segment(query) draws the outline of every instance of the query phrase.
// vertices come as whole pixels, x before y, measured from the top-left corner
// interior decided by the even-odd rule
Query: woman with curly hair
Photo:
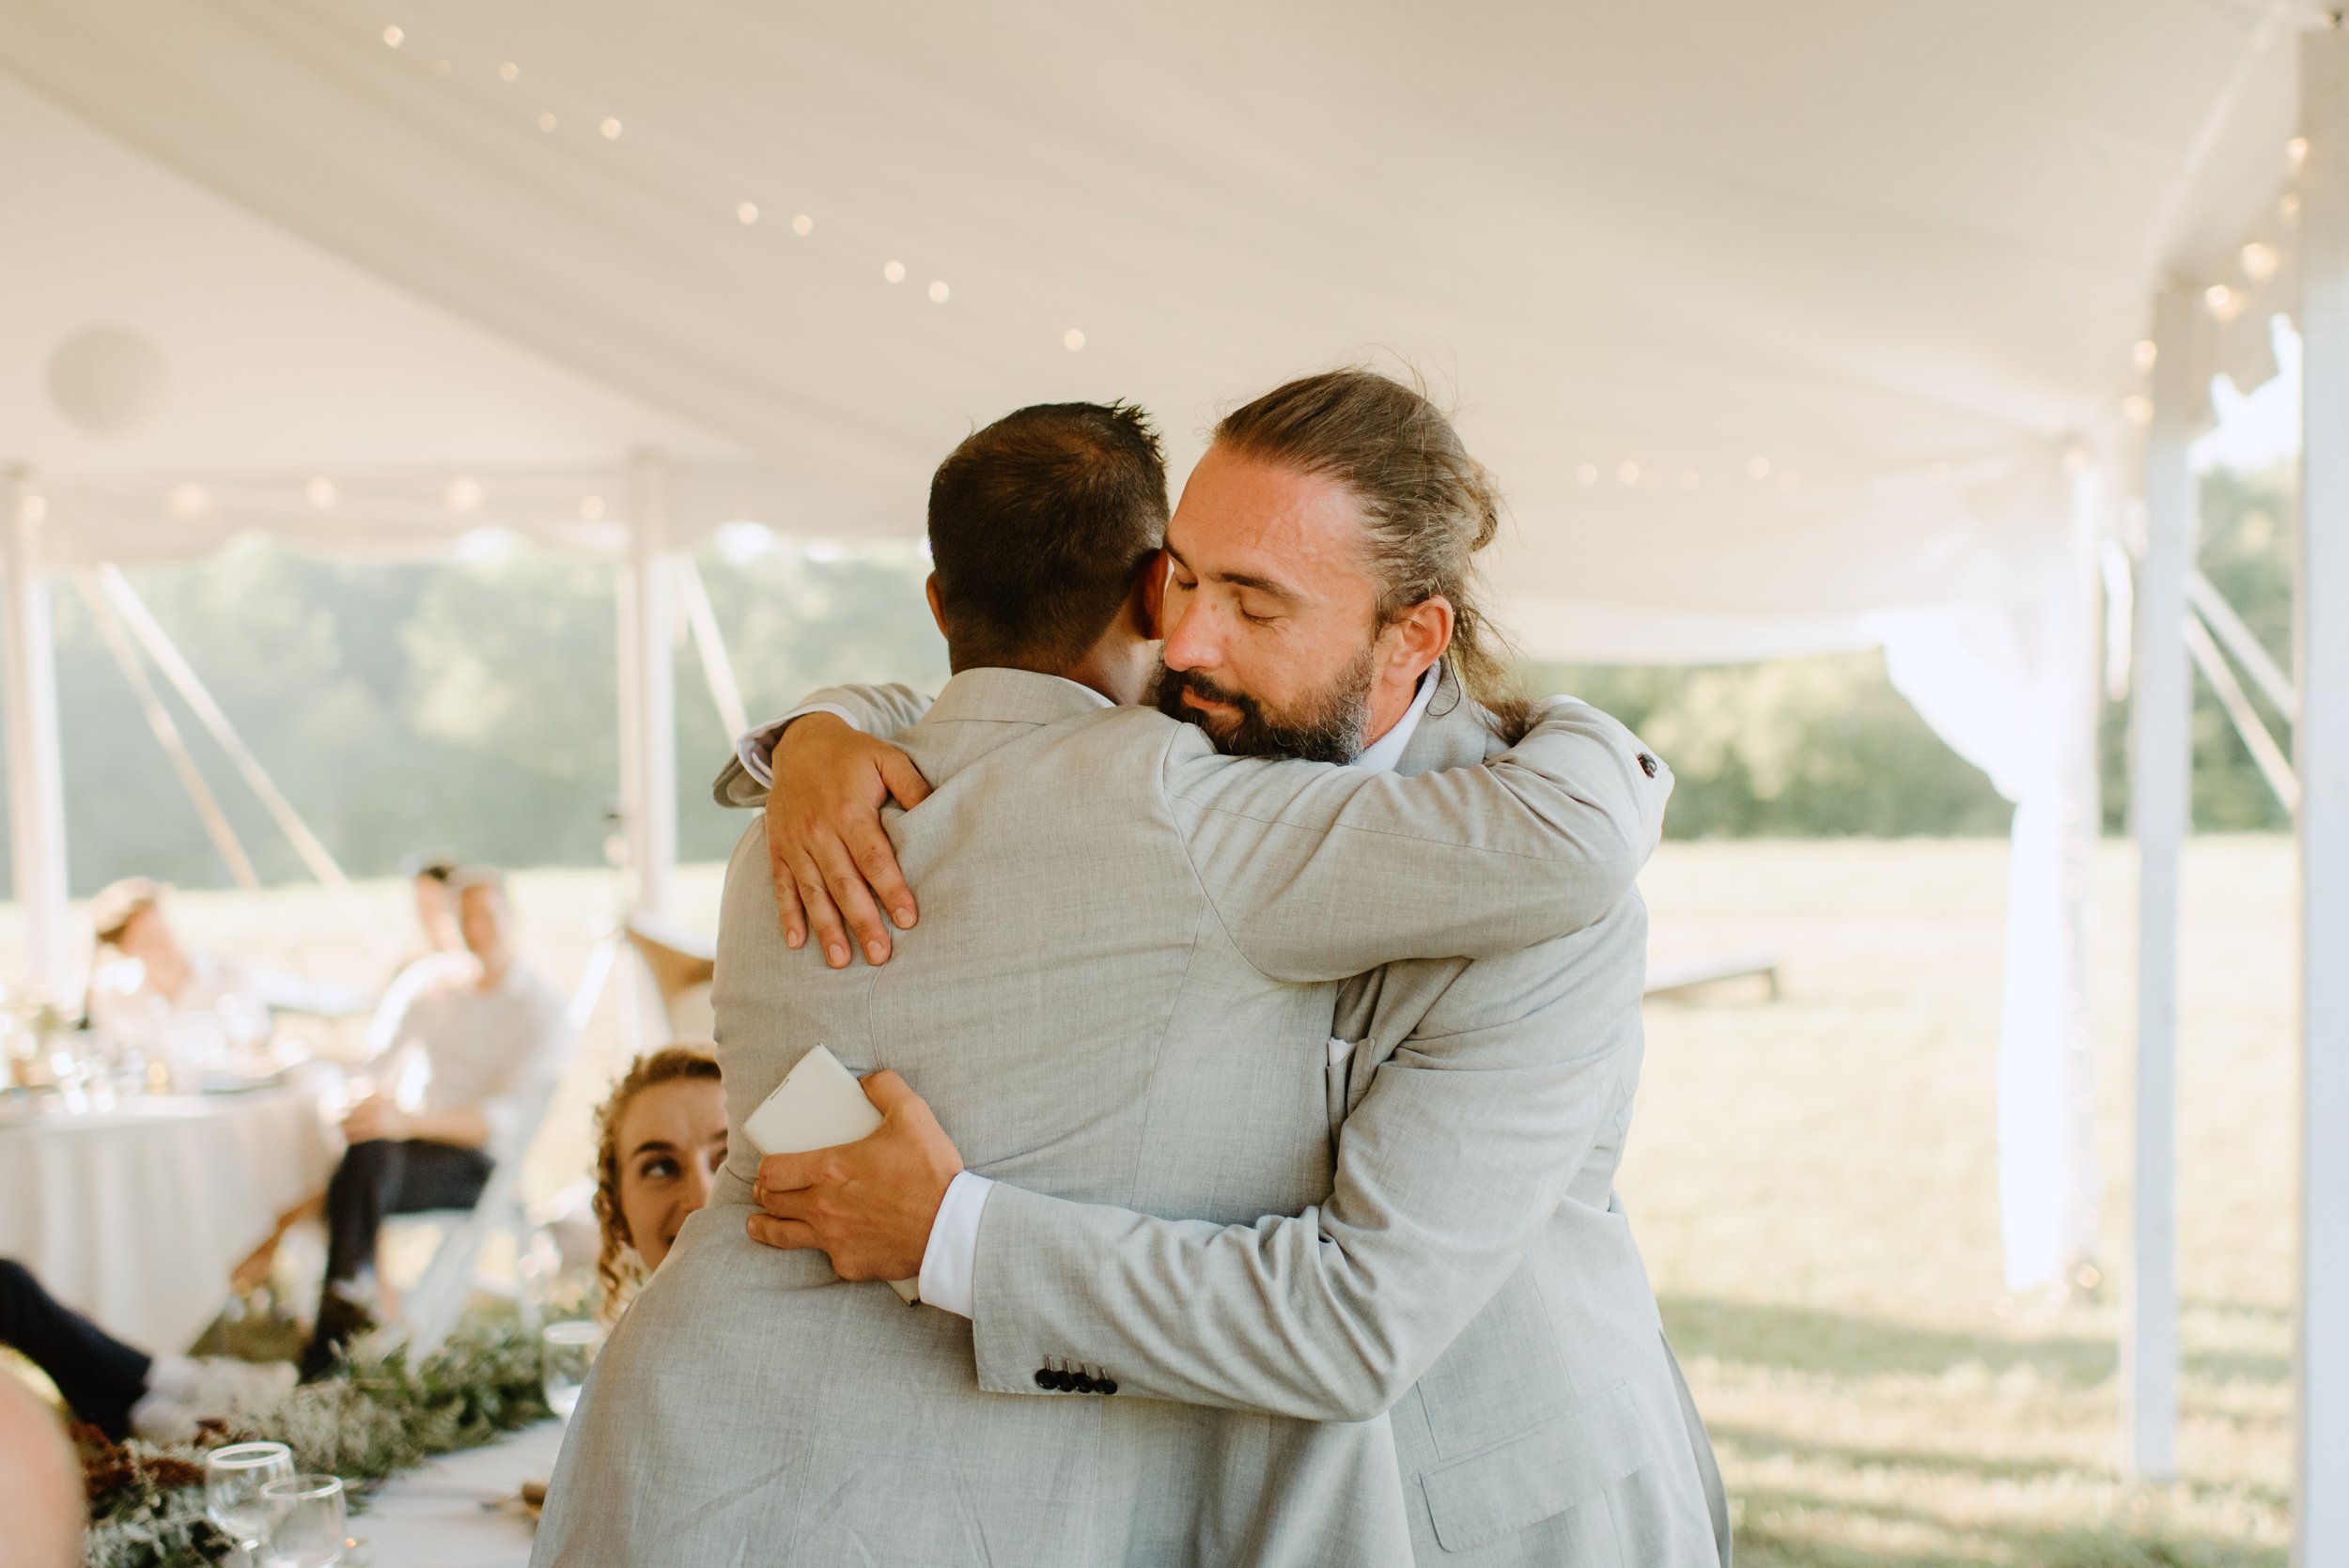
[[[601,1237],[597,1269],[602,1294],[599,1315],[607,1324],[616,1319],[642,1282],[665,1258],[686,1219],[708,1203],[716,1174],[726,1158],[727,1123],[719,1067],[704,1047],[674,1044],[636,1059],[598,1110],[595,1206]]]

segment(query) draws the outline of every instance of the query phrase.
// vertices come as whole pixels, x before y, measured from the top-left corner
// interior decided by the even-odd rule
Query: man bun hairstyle
[[[928,494],[928,537],[953,669],[1008,664],[1057,673],[1077,664],[1115,620],[1143,568],[1163,546],[1169,513],[1165,469],[1158,436],[1142,409],[1119,402],[1034,405],[1018,410],[968,437],[937,469]]]
[[[1380,589],[1377,611],[1380,630],[1432,596],[1441,595],[1454,609],[1454,631],[1446,656],[1468,695],[1484,706],[1506,738],[1517,739],[1530,722],[1530,709],[1509,676],[1510,648],[1485,611],[1475,576],[1473,558],[1498,536],[1501,497],[1491,475],[1467,451],[1449,417],[1416,385],[1408,385],[1366,367],[1353,366],[1292,380],[1228,414],[1216,427],[1213,442],[1230,451],[1293,471],[1334,478],[1354,493],[1363,510],[1368,564]]]

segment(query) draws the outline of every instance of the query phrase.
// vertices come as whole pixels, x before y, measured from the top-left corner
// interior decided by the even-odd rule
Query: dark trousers
[[[120,1441],[128,1435],[131,1408],[144,1394],[152,1358],[106,1334],[94,1324],[54,1300],[25,1267],[12,1260],[0,1259],[0,1340],[30,1359],[50,1378],[78,1418],[101,1428],[111,1440]]]
[[[325,1208],[330,1235],[326,1279],[329,1285],[356,1279],[372,1267],[378,1235],[385,1216],[442,1209],[470,1209],[480,1197],[493,1165],[486,1151],[419,1140],[366,1141],[350,1146],[327,1188]]]

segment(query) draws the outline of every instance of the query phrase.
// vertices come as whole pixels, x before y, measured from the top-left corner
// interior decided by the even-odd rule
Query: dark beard
[[[1254,696],[1223,688],[1194,672],[1177,672],[1160,666],[1153,700],[1161,713],[1203,728],[1221,753],[1231,755],[1288,757],[1337,764],[1352,763],[1362,752],[1376,670],[1375,649],[1367,646],[1330,685],[1298,712],[1271,715]],[[1209,724],[1209,715],[1181,701],[1186,691],[1208,700],[1230,705],[1239,717],[1223,734]]]

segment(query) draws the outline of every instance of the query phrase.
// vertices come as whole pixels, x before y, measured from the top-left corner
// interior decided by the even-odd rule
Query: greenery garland
[[[472,1313],[441,1349],[411,1365],[405,1347],[362,1341],[332,1374],[295,1389],[268,1410],[246,1414],[187,1445],[156,1446],[135,1439],[117,1447],[89,1428],[78,1428],[92,1515],[84,1552],[86,1568],[175,1568],[220,1561],[230,1546],[205,1516],[203,1455],[224,1442],[270,1439],[290,1446],[298,1471],[340,1475],[359,1502],[382,1481],[440,1454],[484,1445],[501,1435],[546,1420],[539,1340],[510,1308]]]

